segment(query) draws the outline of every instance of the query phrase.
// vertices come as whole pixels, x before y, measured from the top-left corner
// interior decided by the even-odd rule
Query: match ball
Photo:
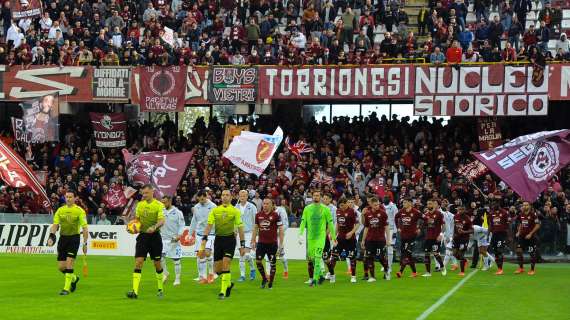
[[[127,228],[130,234],[136,234],[140,232],[141,224],[140,222],[133,220],[128,223]]]

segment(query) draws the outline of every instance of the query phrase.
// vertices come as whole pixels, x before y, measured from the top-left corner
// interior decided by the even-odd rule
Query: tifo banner
[[[93,69],[92,90],[93,100],[103,99],[104,100],[123,101],[125,102],[129,100],[130,96],[130,67],[100,67]]]
[[[41,16],[42,12],[42,4],[40,0],[10,0],[10,7],[12,14],[12,19],[16,20]]]
[[[249,131],[249,125],[240,125],[226,124],[224,138],[223,150],[226,150],[233,138],[240,135],[242,131]]]
[[[110,209],[112,209],[126,206],[128,201],[124,191],[122,185],[118,184],[116,184],[111,187],[107,193],[103,198],[103,200]]]
[[[174,46],[174,31],[170,28],[166,26],[164,26],[163,30],[161,33],[161,39],[172,47]]]
[[[348,99],[352,100],[387,99],[411,99],[413,95],[413,89],[414,73],[413,66],[346,67],[310,67],[292,68],[269,66],[259,66],[260,79],[259,83],[260,99],[276,100],[281,99]]]
[[[487,167],[481,162],[479,160],[475,160],[473,161],[465,164],[459,167],[457,170],[458,173],[466,178],[471,181],[472,181],[480,177],[489,171]]]
[[[152,184],[157,192],[158,196],[167,195],[174,195],[191,158],[193,154],[192,152],[176,153],[154,152],[145,152],[133,155],[124,149],[122,150],[126,166],[127,174],[130,182],[135,185]]]
[[[570,162],[570,129],[552,131],[545,131],[519,137],[503,145],[485,152],[474,153],[474,156],[507,184],[525,200],[533,202],[548,186],[551,178],[562,168]]]
[[[59,116],[59,103],[57,94],[48,94],[39,98],[21,103],[23,111],[23,117],[25,132],[26,134],[30,134],[32,142],[41,143],[51,141],[59,142],[59,124],[58,120]]]
[[[256,67],[216,67],[218,66],[212,68],[209,81],[209,101],[213,103],[255,103],[257,100],[257,85],[258,75]]]
[[[22,119],[11,117],[12,128],[15,140],[19,142],[23,142],[28,144],[31,143],[39,143],[39,141],[34,141],[31,132],[26,132],[24,125],[24,120]]]
[[[491,149],[501,144],[502,142],[502,134],[496,117],[481,117],[477,119],[478,129],[478,136],[480,149],[483,150]]]
[[[2,141],[0,141],[0,179],[4,181],[9,186],[16,188],[22,188],[29,187],[41,200],[39,204],[49,212],[51,212],[51,206],[49,198],[44,188],[31,168],[16,152]]]
[[[185,103],[185,95],[187,70],[186,66],[175,66],[171,67],[144,67],[139,70],[140,74],[140,87],[141,91],[140,100],[141,111],[166,112],[183,111]]]
[[[545,68],[543,80],[535,81],[533,77],[533,67],[528,66],[485,65],[487,66],[435,67],[426,66],[416,67],[415,76],[415,93],[414,116],[534,116],[547,115],[549,84],[549,68]]]
[[[273,156],[283,139],[283,131],[279,126],[272,135],[255,133],[247,131],[241,132],[241,135],[235,137],[226,151],[223,155],[239,168],[246,172],[260,176],[269,164]]]
[[[90,117],[93,128],[96,146],[105,148],[124,147],[126,144],[126,135],[127,125],[125,113],[102,114],[104,113],[90,113]]]

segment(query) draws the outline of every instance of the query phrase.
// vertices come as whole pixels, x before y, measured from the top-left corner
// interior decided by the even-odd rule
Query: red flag
[[[176,111],[180,112],[184,111],[186,86],[187,70],[187,66],[179,66],[165,67],[155,66],[153,67],[141,67],[139,72],[140,76],[140,104],[142,112],[148,111],[153,112],[172,112]]]
[[[110,188],[108,192],[103,198],[103,200],[107,205],[110,209],[112,209],[126,206],[128,201],[124,191],[123,190],[122,186],[118,184],[115,184],[114,186]]]
[[[314,149],[306,144],[303,140],[299,140],[294,144],[290,144],[289,137],[287,137],[285,141],[285,143],[287,147],[290,151],[292,153],[298,158],[300,158],[302,153],[314,152]]]
[[[135,185],[140,185],[149,184],[153,185],[159,197],[163,195],[174,195],[191,158],[193,154],[192,152],[177,153],[155,152],[146,152],[135,155],[130,154],[127,149],[122,150],[126,165],[127,173],[130,182]]]
[[[126,144],[127,117],[124,113],[114,113],[108,114],[91,112],[90,115],[94,135],[97,147],[106,148],[124,147]]]
[[[480,177],[485,174],[489,171],[487,167],[480,161],[479,160],[475,160],[473,161],[465,164],[461,166],[457,169],[457,172],[468,179],[468,180],[472,181]]]
[[[45,190],[31,168],[26,163],[16,152],[2,141],[0,141],[0,178],[10,186],[16,188],[20,188],[29,187],[34,193],[40,197],[42,206],[50,212],[52,211],[50,201]]]

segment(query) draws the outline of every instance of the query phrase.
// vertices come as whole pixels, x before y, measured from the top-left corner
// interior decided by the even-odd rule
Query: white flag
[[[247,131],[242,131],[241,135],[234,137],[227,150],[223,155],[235,165],[245,172],[255,174],[259,177],[269,164],[273,156],[283,139],[283,131],[279,126],[273,135],[255,133]]]
[[[165,26],[164,28],[164,32],[161,37],[163,41],[164,41],[170,45],[172,48],[174,45],[174,31],[168,27]]]

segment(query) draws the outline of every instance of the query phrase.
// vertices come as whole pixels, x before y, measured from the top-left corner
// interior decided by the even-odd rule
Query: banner
[[[21,103],[23,111],[23,117],[25,133],[31,135],[31,142],[36,143],[42,143],[50,141],[59,142],[59,124],[58,120],[59,114],[59,103],[57,94],[49,94],[39,98]]]
[[[12,128],[15,140],[19,142],[22,142],[27,144],[34,143],[40,143],[37,141],[33,141],[31,132],[26,132],[24,125],[24,120],[22,119],[11,117]]]
[[[258,75],[256,67],[220,67],[214,66],[211,71],[209,82],[209,101],[213,103],[231,104],[240,103],[255,103],[257,100],[257,85]]]
[[[226,151],[223,155],[239,168],[248,173],[255,174],[259,177],[267,167],[280,144],[283,139],[283,131],[279,126],[273,135],[255,133],[247,131],[243,131],[240,136],[236,136],[231,143]]]
[[[560,169],[565,167],[570,161],[570,142],[568,138],[570,134],[570,129],[552,131],[545,131],[519,137],[503,145],[485,152],[474,153],[474,156],[500,178],[525,200],[533,202],[548,186],[550,180]]]
[[[92,92],[93,100],[98,100],[128,102],[130,95],[130,67],[100,67],[93,69]]]
[[[15,188],[20,188],[29,187],[35,194],[41,198],[41,204],[48,212],[52,212],[50,201],[44,188],[38,180],[34,172],[24,160],[12,149],[2,141],[0,141],[0,179],[4,181],[9,186]]]
[[[47,185],[48,175],[48,171],[44,170],[36,170],[38,171],[34,171],[36,177],[42,186],[44,187]]]
[[[40,0],[10,0],[10,8],[12,12],[12,19],[17,20],[25,18],[29,18],[38,17],[42,15],[42,4]]]
[[[95,113],[89,113],[94,132],[94,136],[97,147],[108,148],[122,147],[126,146],[126,137],[127,123],[125,113],[115,113],[111,114]]]
[[[161,34],[161,39],[172,47],[174,47],[174,31],[170,28],[166,26],[162,27],[164,28],[163,32]]]
[[[242,131],[249,131],[249,125],[240,125],[226,124],[224,138],[223,150],[225,151],[234,137],[240,135]]]
[[[485,174],[489,171],[487,167],[481,162],[479,160],[475,160],[460,166],[457,170],[458,173],[466,178],[470,181],[473,181],[478,178]]]
[[[140,78],[141,98],[140,100],[141,112],[151,111],[154,112],[172,112],[176,111],[180,112],[184,110],[185,100],[186,78],[187,69],[186,66],[173,66],[171,67],[143,67],[140,71]]]
[[[414,116],[536,116],[547,115],[549,84],[549,68],[544,69],[544,77],[539,81],[533,80],[533,66],[524,66],[488,65],[484,66],[436,67],[421,66],[416,68],[415,77],[415,93]]]
[[[486,150],[494,148],[502,143],[502,134],[496,117],[482,117],[477,119],[478,129],[478,135],[480,150]]]
[[[295,155],[298,159],[301,158],[301,154],[305,153],[314,152],[314,149],[308,145],[302,140],[300,140],[293,144],[290,143],[289,138],[288,136],[285,140],[285,144],[289,151]]]
[[[128,201],[124,191],[122,185],[118,184],[116,184],[111,187],[107,193],[103,198],[103,200],[106,204],[108,208],[112,209],[126,206]]]
[[[137,185],[152,184],[160,198],[164,195],[174,195],[191,158],[192,158],[193,152],[176,153],[154,152],[145,152],[134,155],[130,154],[127,149],[122,150],[125,161],[128,179],[132,184]]]

